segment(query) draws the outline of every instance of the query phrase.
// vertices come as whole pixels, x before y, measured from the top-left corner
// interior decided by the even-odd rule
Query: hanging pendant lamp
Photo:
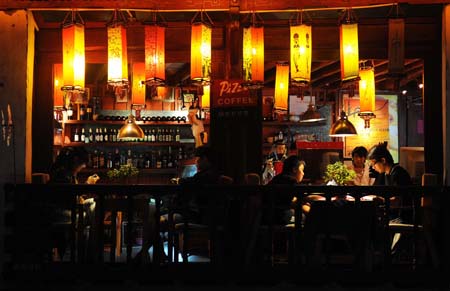
[[[107,24],[108,46],[108,84],[115,87],[124,87],[128,86],[128,71],[127,48],[127,41],[125,25],[126,21],[125,17],[119,10],[114,10],[111,22]]]
[[[357,133],[356,129],[353,124],[349,121],[345,111],[341,111],[340,117],[331,127],[329,132],[329,136],[332,137],[342,137],[353,136],[357,135]]]
[[[373,63],[369,66],[366,65],[363,61],[360,71],[359,91],[360,105],[360,111],[357,115],[364,120],[365,128],[370,128],[370,120],[376,117],[374,113],[375,109],[375,85],[374,68]]]
[[[342,22],[340,26],[340,52],[341,74],[341,80],[344,82],[357,80],[359,73],[359,56],[358,33],[358,25],[355,21],[352,9],[347,9],[345,13],[345,18]]]
[[[129,140],[140,139],[144,138],[144,133],[142,129],[136,123],[135,117],[131,114],[130,114],[125,122],[125,123],[119,130],[118,135],[118,139],[123,140]]]
[[[289,64],[284,62],[280,62],[276,64],[275,92],[274,95],[274,108],[278,110],[288,110],[288,102],[289,80]]]
[[[258,89],[264,86],[264,28],[261,20],[256,13],[251,13],[251,22],[249,26],[243,28],[243,77],[244,81],[243,86],[253,89]]]
[[[62,91],[83,91],[85,84],[85,43],[84,22],[80,15],[77,11],[73,10],[66,15],[62,24],[63,73],[63,78]]]
[[[203,11],[200,11],[196,13],[191,22],[191,56],[190,69],[191,79],[195,85],[200,85],[202,86],[209,85],[211,81],[211,46],[212,26],[213,24],[207,13]],[[199,15],[200,19],[197,19]]]
[[[159,15],[160,19],[158,19],[158,15],[156,12],[154,12],[152,21],[144,24],[145,34],[145,84],[152,86],[163,86],[165,83],[165,30],[167,25],[161,15]]]

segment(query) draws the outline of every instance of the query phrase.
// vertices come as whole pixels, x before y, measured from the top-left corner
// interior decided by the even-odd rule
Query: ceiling
[[[423,60],[416,57],[410,59],[406,53],[404,74],[393,78],[388,72],[387,49],[386,45],[387,23],[388,17],[398,13],[406,18],[406,30],[409,22],[418,24],[436,22],[435,17],[440,10],[440,5],[403,5],[397,10],[393,11],[393,6],[384,6],[367,9],[355,9],[354,14],[360,26],[360,58],[370,58],[374,64],[377,90],[399,90],[412,84],[416,85],[422,81],[424,68]],[[313,52],[311,88],[316,89],[335,90],[341,87],[340,73],[338,24],[344,10],[340,9],[307,11],[301,16],[313,25]],[[158,12],[157,17],[167,23],[166,42],[166,78],[170,85],[175,85],[189,79],[189,54],[190,44],[189,33],[190,22],[198,17],[200,13],[193,11]],[[256,13],[265,26],[265,87],[273,87],[275,80],[275,62],[289,59],[289,38],[281,35],[288,31],[289,23],[299,17],[300,13],[287,10]],[[220,51],[224,49],[225,28],[227,22],[231,19],[236,19],[243,23],[247,21],[249,14],[232,14],[222,11],[210,11],[206,13],[213,25],[213,50]],[[41,9],[32,11],[40,28],[47,29],[59,28],[68,10],[50,10]],[[111,9],[81,10],[79,12],[86,25],[86,29],[104,27],[111,19],[112,13]],[[150,21],[155,14],[153,10],[121,10],[132,25],[139,27],[143,22]],[[414,33],[405,31],[406,45],[415,43]],[[169,57],[172,51],[184,57]],[[136,42],[134,49],[142,49],[143,45]],[[333,35],[328,35],[329,31],[333,31]],[[315,53],[315,45],[319,52]]]

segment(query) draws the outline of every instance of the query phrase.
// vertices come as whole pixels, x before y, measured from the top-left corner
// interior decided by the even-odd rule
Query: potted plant
[[[137,176],[139,173],[139,169],[134,166],[130,164],[120,165],[119,169],[112,169],[107,171],[107,177],[112,180],[125,183],[129,182],[129,178]]]
[[[332,164],[327,165],[326,171],[325,173],[324,180],[327,184],[328,185],[347,185],[351,183],[354,179],[356,176],[355,170],[349,169],[341,162],[339,161]]]

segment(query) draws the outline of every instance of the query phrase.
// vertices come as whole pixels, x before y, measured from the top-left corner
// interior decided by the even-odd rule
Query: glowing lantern
[[[63,24],[62,34],[63,56],[63,83],[62,90],[82,90],[85,85],[85,48],[84,25],[73,21],[67,24]],[[76,12],[69,12],[73,15]],[[74,19],[74,16],[71,17]]]
[[[340,25],[340,52],[341,74],[341,81],[348,81],[353,80],[358,78],[359,70],[359,59],[358,36],[358,27],[356,23],[346,23]]]
[[[145,77],[145,64],[143,63],[133,63],[132,70],[132,105],[145,105],[145,91],[146,87],[144,83]]]
[[[302,25],[295,25],[290,27],[290,49],[291,79],[294,84],[305,85],[310,82],[311,76],[311,62],[312,44],[311,25],[300,24]]]
[[[123,24],[117,20],[113,20],[112,24],[108,26],[107,30],[108,38],[108,83],[111,85],[120,85],[128,83],[128,74],[127,51],[127,43],[126,30]]]
[[[145,25],[145,78],[146,84],[156,86],[164,84],[165,78],[165,26],[159,25],[155,22],[154,24],[150,25]]]
[[[263,26],[252,25],[252,26],[243,29],[243,66],[244,84],[251,87],[255,86],[258,87],[262,87],[264,80],[264,30]]]
[[[62,107],[64,106],[63,93],[61,90],[63,79],[63,69],[62,64],[54,64],[53,68],[53,72],[54,88],[53,93],[54,103],[54,107]]]
[[[375,112],[375,82],[374,71],[373,67],[365,67],[361,68],[359,75],[360,79],[359,84],[360,110],[359,116],[365,121],[365,128],[370,128],[370,119],[375,117],[374,110]]]
[[[288,101],[289,79],[289,65],[286,63],[277,63],[276,68],[275,92],[274,97],[274,109],[288,110]]]
[[[202,84],[209,84],[210,80],[211,72],[211,27],[202,22],[192,23],[191,32],[191,70],[190,72],[192,80],[199,82]]]

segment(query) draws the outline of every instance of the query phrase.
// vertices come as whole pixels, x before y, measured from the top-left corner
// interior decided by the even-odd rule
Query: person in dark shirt
[[[184,185],[196,185],[219,184],[220,175],[215,165],[213,152],[211,148],[207,146],[200,146],[195,149],[197,172],[194,176],[185,178],[180,178],[177,184]],[[189,204],[189,219],[194,222],[201,223],[205,223],[206,218],[206,209],[209,199],[206,193],[199,193],[192,197],[192,195],[186,194],[180,197],[180,202]]]
[[[269,185],[274,185],[278,184],[287,185],[297,185],[303,180],[304,174],[305,162],[295,155],[293,155],[284,160],[282,172],[274,177],[269,183]],[[274,202],[275,204],[274,215],[273,219],[276,224],[287,224],[291,222],[291,219],[294,214],[292,207],[292,203],[297,203],[293,193],[288,195],[284,194],[275,195]],[[265,222],[268,222],[268,216],[267,212],[264,216],[265,218]],[[266,202],[266,206],[268,206]]]
[[[392,156],[387,148],[387,141],[374,146],[369,150],[368,157],[373,168],[379,174],[373,185],[399,186],[405,186],[412,185],[412,181],[408,172],[402,167],[398,163],[394,163]],[[391,208],[388,213],[389,215],[390,223],[413,223],[413,212],[411,207],[413,202],[411,196],[402,193],[400,196],[394,196],[390,198],[391,202]],[[396,247],[399,243],[401,237],[399,233],[395,233],[392,238],[392,242],[391,249],[393,253],[395,253]]]

